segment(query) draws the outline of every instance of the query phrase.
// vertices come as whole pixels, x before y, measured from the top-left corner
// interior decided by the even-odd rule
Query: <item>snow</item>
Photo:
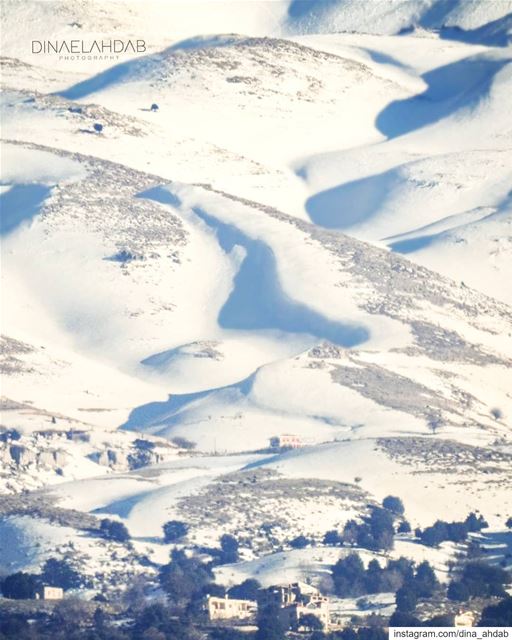
[[[462,518],[478,508],[496,528],[509,508],[512,328],[510,200],[511,170],[509,2],[392,1],[388,3],[275,1],[243,3],[205,0],[142,3],[112,0],[107,12],[101,3],[6,1],[4,36],[2,186],[2,394],[8,399],[1,424],[20,431],[31,445],[44,451],[50,444],[37,435],[42,429],[83,428],[92,434],[90,445],[61,444],[71,457],[61,474],[34,466],[21,470],[14,480],[31,489],[45,485],[61,507],[122,518],[140,551],[162,562],[170,549],[160,540],[162,523],[180,514],[181,500],[200,496],[226,475],[277,472],[280,479],[347,483],[367,492],[368,501],[399,494],[411,524],[425,526],[440,518]],[[321,573],[339,550],[313,548],[269,554],[219,571],[226,583],[252,575],[267,582]],[[122,452],[141,434],[192,440],[198,450],[135,472],[102,467],[89,456],[109,448]],[[147,51],[110,60],[65,60],[29,52],[31,39],[108,38],[145,38]],[[296,508],[304,528],[317,536],[355,511],[320,500],[307,514],[300,494],[277,506],[284,513]],[[9,536],[26,534],[13,567],[38,561],[33,552],[38,535],[43,556],[51,545],[46,524],[19,517],[9,521]],[[394,553],[432,560],[442,574],[453,549],[432,550],[401,538]],[[293,452],[258,453],[275,435],[298,435],[306,446]],[[216,544],[219,533],[208,522],[194,532],[196,544]],[[98,561],[97,543],[54,527]],[[291,518],[282,539],[290,539],[298,523]],[[231,514],[231,525],[244,519],[239,512]]]
[[[223,585],[232,586],[250,578],[258,580],[263,587],[291,583],[308,579],[313,581],[313,584],[322,584],[330,574],[331,567],[341,558],[356,551],[366,567],[371,560],[376,559],[381,565],[385,565],[389,557],[363,549],[318,546],[305,549],[294,549],[267,555],[257,559],[218,567],[215,571],[216,580]],[[395,548],[391,554],[391,558],[405,557],[418,564],[427,559],[431,562],[440,580],[447,581],[448,563],[453,560],[455,550],[452,543],[443,543],[439,549],[429,549],[410,541],[397,540]],[[345,608],[355,603],[347,598],[342,600]]]
[[[493,485],[492,491],[477,482],[471,483],[470,476],[479,477],[475,470],[467,475],[461,467],[453,477],[436,471],[429,464],[398,462],[388,458],[374,440],[359,440],[319,446],[289,453],[265,464],[281,473],[295,477],[317,477],[351,483],[358,477],[360,486],[381,500],[387,495],[399,495],[404,503],[406,515],[412,526],[428,526],[438,519],[452,520],[465,518],[471,510],[479,510],[488,515],[490,522],[499,523],[500,513],[510,508],[510,493],[504,484]]]

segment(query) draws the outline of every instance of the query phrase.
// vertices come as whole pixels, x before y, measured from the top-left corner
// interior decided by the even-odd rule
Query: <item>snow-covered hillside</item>
[[[96,581],[143,570],[139,555],[162,563],[170,548],[159,540],[162,524],[173,516],[190,522],[189,544],[215,545],[221,532],[240,534],[245,562],[218,574],[226,582],[258,574],[268,583],[279,570],[300,578],[325,562],[311,557],[312,550],[286,552],[287,541],[302,532],[317,541],[389,494],[401,496],[412,525],[427,526],[438,518],[464,518],[470,510],[482,511],[493,528],[512,512],[510,477],[512,397],[512,170],[510,2],[418,0],[365,3],[346,0],[253,2],[112,2],[107,9],[97,0],[74,3],[6,0],[2,68],[2,352],[1,491],[10,495],[0,513],[2,536],[26,541],[0,570],[38,566],[54,536],[62,553],[107,562],[106,554],[122,554]],[[32,39],[108,38],[118,34],[147,41],[146,51],[112,60],[63,59],[57,54],[31,54]],[[74,511],[82,513],[93,531],[96,514],[123,519],[134,538],[134,550],[102,549],[102,541],[83,537]],[[305,445],[291,453],[268,449],[271,437],[293,434]],[[403,539],[396,544],[402,554],[418,559],[418,545]],[[453,550],[448,545],[435,558],[442,573]],[[270,535],[267,524],[279,512],[279,520]]]

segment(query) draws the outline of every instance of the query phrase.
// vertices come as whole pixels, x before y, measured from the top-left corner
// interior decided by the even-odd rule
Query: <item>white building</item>
[[[232,599],[227,596],[223,597],[207,596],[207,605],[208,615],[210,620],[234,619],[247,619],[253,617],[257,611],[257,604],[255,601],[238,599]]]
[[[302,439],[298,436],[293,434],[284,434],[270,438],[270,447],[274,449],[293,448],[300,448],[304,446]]]
[[[44,585],[38,589],[36,593],[35,598],[39,600],[60,600],[64,598],[64,593],[63,588]]]
[[[454,620],[454,627],[470,627],[474,626],[475,621],[476,617],[473,611],[467,611],[459,610],[459,612],[455,615]]]

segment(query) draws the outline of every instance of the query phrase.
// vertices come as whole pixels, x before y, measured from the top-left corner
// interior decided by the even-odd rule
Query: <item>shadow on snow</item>
[[[38,213],[44,201],[51,194],[51,187],[41,184],[16,184],[7,191],[0,195],[0,234],[4,235],[14,231],[17,227],[26,222],[30,222]]]
[[[406,99],[392,102],[378,114],[375,124],[378,130],[389,138],[394,138],[435,123],[461,110],[474,110],[488,96],[494,77],[512,59],[494,59],[480,54],[454,62],[427,72],[422,77],[428,88],[422,93]]]

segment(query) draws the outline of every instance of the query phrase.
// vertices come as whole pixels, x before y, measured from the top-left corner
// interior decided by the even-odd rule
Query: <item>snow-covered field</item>
[[[480,510],[496,531],[512,513],[511,469],[512,365],[512,127],[511,2],[506,0],[349,2],[199,0],[167,3],[111,0],[107,11],[98,0],[79,3],[7,0],[3,3],[1,232],[2,248],[2,427],[17,432],[16,454],[8,431],[0,432],[0,492],[37,491],[55,507],[123,519],[136,545],[126,564],[139,572],[137,553],[164,562],[170,548],[161,541],[161,524],[173,517],[191,520],[190,543],[215,546],[224,531],[256,542],[245,547],[245,562],[219,571],[225,583],[253,576],[265,583],[321,573],[340,549],[286,550],[286,542],[302,532],[317,539],[389,494],[401,496],[413,528]],[[20,542],[0,570],[35,565],[47,556],[52,535],[62,552],[106,562],[101,546],[79,531],[10,512],[0,516],[3,538]],[[31,41],[110,38],[145,39],[146,51],[96,59],[32,53]],[[270,437],[297,435],[305,446],[292,452],[267,452]],[[233,501],[218,508],[223,518],[205,516],[205,503],[224,496],[223,485],[233,483]],[[276,543],[257,536],[273,512],[282,518]],[[424,547],[399,539],[394,552],[421,560]],[[442,574],[453,549],[425,552]],[[246,479],[264,478],[256,491],[260,505],[245,499]]]

